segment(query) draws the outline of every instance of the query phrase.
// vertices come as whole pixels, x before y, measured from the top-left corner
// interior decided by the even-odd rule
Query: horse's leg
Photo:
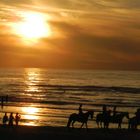
[[[128,125],[128,129],[130,129],[130,121],[129,119]]]
[[[120,123],[118,123],[118,130],[120,127]]]
[[[121,129],[121,122],[118,123],[118,128]]]
[[[106,123],[106,127],[108,130],[109,126],[109,122]]]
[[[106,128],[106,122],[103,122],[104,128]]]
[[[75,121],[73,121],[72,124],[72,128],[74,128],[74,125]]]
[[[70,127],[72,119],[71,121],[71,117],[70,116],[67,124],[68,129]]]
[[[108,128],[108,124],[106,122],[105,127],[106,130]]]
[[[99,127],[99,122],[97,121],[96,121],[98,129]]]
[[[102,121],[100,121],[100,126],[102,129]]]
[[[132,127],[132,121],[130,119],[128,122],[128,129],[131,129]]]
[[[82,128],[84,124],[83,122],[80,128]]]
[[[104,128],[107,129],[109,128],[109,122],[104,122]]]
[[[86,125],[86,129],[88,129],[87,122],[84,124]]]
[[[137,129],[138,124],[137,123],[134,125],[134,129]]]

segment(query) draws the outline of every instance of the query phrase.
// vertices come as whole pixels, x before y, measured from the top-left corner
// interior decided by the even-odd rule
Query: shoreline
[[[89,128],[88,131],[84,128],[80,129],[79,128],[69,129],[69,130],[65,127],[60,127],[42,126],[4,126],[0,125],[0,136],[2,139],[3,140],[15,139],[16,140],[24,140],[28,139],[32,140],[41,139],[71,139],[85,139],[104,140],[125,140],[123,139],[130,140],[139,140],[140,138],[140,130],[119,129],[103,129],[93,128]]]

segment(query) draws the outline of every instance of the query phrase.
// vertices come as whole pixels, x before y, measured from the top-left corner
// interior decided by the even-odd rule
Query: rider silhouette
[[[114,106],[113,109],[113,118],[116,114],[116,108],[118,107]]]
[[[82,108],[82,104],[80,104],[79,107],[79,115],[82,116],[83,114]]]
[[[107,106],[105,105],[103,105],[103,115],[106,115],[107,111]]]
[[[138,108],[135,114],[136,115],[136,119],[139,124],[140,120],[140,108]]]
[[[108,128],[109,127],[109,123],[111,112],[111,110],[106,108],[106,105],[103,105],[103,118],[104,128]]]

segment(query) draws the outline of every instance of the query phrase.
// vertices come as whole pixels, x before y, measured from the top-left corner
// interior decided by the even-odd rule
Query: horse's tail
[[[69,128],[72,120],[70,115],[67,125],[68,129]]]

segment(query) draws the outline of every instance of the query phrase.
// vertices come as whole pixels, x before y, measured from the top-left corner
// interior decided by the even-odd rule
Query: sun
[[[13,25],[14,32],[19,36],[24,39],[27,40],[35,40],[45,37],[49,37],[51,33],[49,25],[46,18],[43,14],[34,12],[25,12],[21,14],[21,21],[18,22]]]

